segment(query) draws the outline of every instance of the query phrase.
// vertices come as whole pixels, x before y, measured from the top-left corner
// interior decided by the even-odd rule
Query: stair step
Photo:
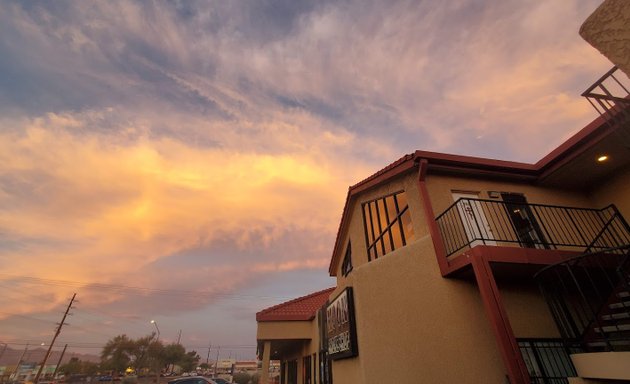
[[[625,340],[609,340],[609,343],[613,345],[630,345],[630,340],[627,340],[623,339]],[[590,342],[586,344],[589,346],[606,346],[606,342],[604,341],[597,341],[595,342]]]
[[[617,309],[626,308],[630,308],[630,301],[625,301],[621,302],[608,305],[610,309]]]
[[[605,315],[601,316],[601,319],[606,321],[613,320],[627,319],[630,318],[630,312],[620,312],[622,313],[618,313],[607,315]]]
[[[616,293],[617,297],[621,298],[625,298],[630,297],[630,292],[626,291],[622,291],[620,292]]]
[[[610,345],[619,346],[623,346],[630,345],[630,340],[611,340],[609,341]],[[585,344],[590,347],[606,347],[607,343],[603,341],[598,341],[596,342],[589,342]]]
[[[599,328],[601,327],[595,327],[594,330],[595,332],[602,333],[602,328],[604,333],[608,333],[615,332],[630,331],[630,324],[619,324],[621,325],[606,326]]]

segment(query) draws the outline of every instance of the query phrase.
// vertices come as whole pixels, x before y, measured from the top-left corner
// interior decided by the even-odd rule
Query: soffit
[[[614,174],[630,166],[630,124],[626,124],[623,128],[618,129],[591,145],[580,148],[571,159],[555,169],[542,175],[539,179],[538,185],[584,191],[592,190],[603,183]],[[608,155],[608,160],[601,162],[596,161],[600,155]]]

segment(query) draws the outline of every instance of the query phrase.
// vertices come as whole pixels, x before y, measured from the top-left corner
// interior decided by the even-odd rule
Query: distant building
[[[630,94],[622,86],[618,95],[609,92],[623,74],[613,69],[585,93],[602,115],[534,164],[422,151],[407,154],[349,189],[328,271],[337,279],[336,286],[257,312],[259,357],[263,363],[263,383],[267,383],[270,360],[280,360],[282,384],[479,383],[489,384],[572,383],[596,383],[630,381],[630,161]],[[629,8],[629,1],[610,1],[604,3]]]
[[[254,374],[258,372],[259,365],[257,361],[238,361],[234,363],[233,370],[234,373],[243,373]]]
[[[231,375],[233,371],[234,364],[236,363],[236,359],[221,359],[216,362],[216,372],[214,372],[218,375]]]

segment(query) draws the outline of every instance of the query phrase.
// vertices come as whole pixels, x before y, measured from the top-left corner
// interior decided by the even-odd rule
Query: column
[[[271,341],[265,341],[263,347],[262,371],[261,373],[260,384],[269,384],[269,377],[270,359]]]

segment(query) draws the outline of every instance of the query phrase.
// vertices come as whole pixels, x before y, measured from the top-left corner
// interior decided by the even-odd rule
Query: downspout
[[[439,228],[436,221],[426,183],[426,176],[428,168],[428,160],[415,158],[418,165],[418,187],[425,217],[426,223],[428,227],[434,247],[438,265],[442,276],[446,276],[448,272],[448,263],[446,253]]]

